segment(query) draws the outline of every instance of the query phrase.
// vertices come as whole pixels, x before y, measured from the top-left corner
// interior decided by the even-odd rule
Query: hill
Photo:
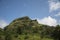
[[[59,40],[60,36],[59,37],[60,33],[60,26],[58,25],[55,27],[41,24],[38,23],[37,20],[33,20],[31,19],[27,16],[19,18],[18,18],[14,20],[7,26],[3,29],[0,29],[0,40],[51,40],[56,39],[57,40],[58,39]],[[59,31],[58,32],[58,30],[59,30]]]

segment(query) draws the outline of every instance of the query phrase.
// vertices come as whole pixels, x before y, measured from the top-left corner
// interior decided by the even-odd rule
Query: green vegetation
[[[31,20],[29,17],[25,16],[26,17],[18,18],[12,21],[9,25],[4,28],[5,29],[0,28],[0,40],[60,40],[60,26],[58,25],[55,27],[41,24],[38,23],[37,20]]]

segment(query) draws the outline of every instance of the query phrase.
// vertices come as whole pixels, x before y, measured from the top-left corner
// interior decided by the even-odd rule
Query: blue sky
[[[59,0],[56,1],[56,0],[0,0],[0,26],[5,23],[6,26],[8,22],[8,24],[13,20],[16,18],[22,17],[22,16],[29,16],[30,18],[34,19],[35,17],[37,20],[39,20],[40,23],[43,21],[40,21],[44,19],[45,20],[45,18],[48,19],[50,18],[50,19],[54,19],[56,22],[55,23],[59,23],[60,21],[59,17],[60,17],[60,3]],[[52,21],[50,20],[50,21]],[[47,21],[47,20],[46,20]],[[1,21],[2,21],[2,22]],[[3,21],[4,21],[4,22]],[[3,23],[2,23],[3,22]],[[44,23],[43,24],[44,24]]]

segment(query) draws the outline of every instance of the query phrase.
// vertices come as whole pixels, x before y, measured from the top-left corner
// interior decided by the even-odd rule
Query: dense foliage
[[[36,21],[38,20],[32,20],[28,17],[26,16],[24,17],[18,18],[12,21],[9,25],[4,28],[5,29],[0,28],[0,40],[60,40],[60,26],[58,25],[54,27],[55,26],[51,26],[40,24]]]

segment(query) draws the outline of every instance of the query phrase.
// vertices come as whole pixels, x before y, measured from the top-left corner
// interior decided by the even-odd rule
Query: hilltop
[[[0,28],[0,40],[51,40],[56,39],[57,40],[58,39],[59,40],[60,38],[59,34],[60,36],[60,26],[58,25],[55,27],[41,24],[38,23],[36,19],[34,20],[31,19],[27,16],[24,17],[18,18],[14,20],[8,25],[3,29]],[[58,30],[59,30],[59,31],[58,32]]]

